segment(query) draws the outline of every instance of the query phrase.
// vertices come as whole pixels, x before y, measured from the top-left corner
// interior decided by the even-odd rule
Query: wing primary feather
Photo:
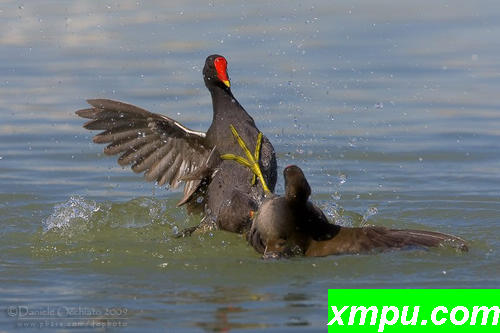
[[[180,184],[184,175],[197,173],[200,168],[208,169],[216,165],[212,162],[215,149],[206,144],[206,133],[189,129],[180,123],[166,116],[156,114],[130,104],[106,99],[91,99],[87,102],[93,107],[76,111],[77,115],[83,118],[90,119],[82,126],[90,130],[102,130],[102,132],[94,136],[93,141],[97,143],[107,143],[104,153],[108,155],[121,154],[118,160],[118,164],[123,166],[132,164],[131,168],[135,173],[145,172],[144,177],[149,181],[155,180],[161,185],[168,183],[174,188]],[[183,204],[190,200],[193,193],[198,190],[201,183],[200,179],[185,179],[184,196],[179,204]]]
[[[182,162],[180,166],[178,167],[177,172],[176,172],[174,177],[171,178],[170,184],[172,188],[176,188],[178,187],[180,178],[185,174],[186,167],[189,163],[189,161],[187,160],[182,160]]]
[[[145,136],[147,137],[142,137],[136,138],[131,140],[125,139],[121,141],[114,142],[106,147],[103,152],[107,155],[114,155],[121,152],[125,151],[129,149],[133,149],[136,147],[146,143],[150,142],[155,139],[154,138],[153,136]]]
[[[160,175],[172,165],[177,157],[181,155],[180,154],[176,154],[175,150],[170,150],[168,153],[150,167],[149,171],[145,174],[147,181],[151,181],[159,179]]]
[[[173,162],[169,167],[163,174],[159,179],[159,185],[162,185],[168,181],[170,185],[174,182],[172,182],[173,178],[172,177],[176,172],[179,167],[179,165],[183,162],[181,154],[180,154],[176,156],[174,161]]]
[[[137,163],[132,166],[132,170],[137,173],[141,172],[149,168],[158,160],[171,149],[168,145],[163,145],[165,146],[162,146],[151,154],[146,158],[138,163]]]
[[[138,162],[142,161],[146,158],[158,148],[159,148],[161,144],[159,140],[155,140],[155,141],[145,144],[135,149],[131,149],[126,152],[118,159],[118,163],[122,166],[128,165],[133,162]]]
[[[107,119],[100,119],[92,120],[84,124],[83,127],[90,130],[104,130],[113,129],[121,127],[127,127],[131,129],[136,128],[140,128],[147,127],[147,121],[143,119],[117,118],[119,119],[113,118]]]
[[[149,117],[154,114],[148,111],[133,105],[117,101],[106,99],[90,99],[86,101],[94,107],[98,109],[107,109],[116,111],[121,112],[130,113],[138,115],[142,117]]]
[[[123,130],[113,129],[105,131],[93,137],[93,143],[103,143],[114,142],[119,141],[125,139],[130,139],[138,137],[144,137],[152,134],[153,133],[148,127],[142,128],[130,129],[127,127]]]

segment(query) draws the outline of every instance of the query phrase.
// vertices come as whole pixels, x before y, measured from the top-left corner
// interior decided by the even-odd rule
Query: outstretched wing
[[[156,181],[160,186],[167,183],[173,188],[178,187],[184,176],[195,173],[197,169],[205,167],[211,154],[212,148],[206,145],[205,133],[191,130],[185,127],[171,118],[150,112],[132,105],[107,99],[94,99],[86,101],[93,107],[77,111],[77,115],[91,120],[84,124],[84,128],[91,130],[105,130],[92,138],[95,143],[110,143],[104,150],[104,154],[111,155],[121,154],[117,162],[123,166],[132,164],[132,170],[137,173],[144,172],[146,181]],[[185,182],[184,196],[180,204],[186,203],[201,184],[201,179],[190,179]]]

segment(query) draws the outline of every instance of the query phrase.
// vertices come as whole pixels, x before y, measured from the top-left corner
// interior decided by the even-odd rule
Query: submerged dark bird
[[[168,184],[174,188],[185,182],[184,195],[178,205],[187,204],[189,209],[203,209],[205,216],[202,223],[209,225],[215,224],[220,229],[241,233],[247,231],[250,226],[250,211],[257,209],[265,194],[273,191],[276,183],[277,169],[274,148],[267,138],[260,133],[253,120],[232,94],[227,73],[227,60],[218,54],[207,57],[203,71],[205,84],[211,94],[213,106],[213,121],[207,132],[194,131],[168,117],[150,112],[130,104],[104,99],[87,100],[92,108],[76,111],[77,116],[92,119],[83,125],[88,130],[105,130],[93,138],[94,143],[109,143],[103,152],[108,155],[121,154],[117,162],[123,166],[132,164],[132,170],[137,173],[144,172],[146,181],[155,181],[160,185]],[[192,232],[195,228],[189,228],[185,234]],[[239,157],[244,152],[247,158]]]
[[[308,200],[311,193],[311,189],[301,169],[296,166],[289,166],[284,169],[285,191],[285,196],[273,196],[263,203],[255,214],[251,229],[247,235],[248,241],[259,253],[263,253],[265,258],[295,255],[316,256],[323,256],[339,254],[355,254],[379,250],[398,249],[415,246],[420,247],[435,247],[443,245],[449,245],[464,251],[468,250],[466,242],[458,237],[437,232],[418,230],[408,230],[390,229],[378,226],[354,227],[344,227],[330,223],[321,210]]]

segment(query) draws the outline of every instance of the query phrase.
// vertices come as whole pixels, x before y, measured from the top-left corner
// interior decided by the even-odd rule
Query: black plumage
[[[77,115],[91,120],[84,124],[85,128],[92,130],[105,130],[94,137],[94,143],[109,143],[104,152],[109,155],[121,154],[118,160],[119,165],[132,165],[132,170],[137,173],[144,172],[146,181],[155,181],[160,185],[168,184],[175,189],[184,181],[184,195],[178,205],[188,204],[191,209],[200,208],[204,210],[206,223],[214,223],[221,229],[236,232],[245,232],[250,227],[250,211],[256,209],[265,196],[263,189],[258,183],[252,184],[253,173],[250,169],[231,160],[224,160],[219,157],[223,154],[242,154],[241,148],[233,136],[229,125],[233,125],[250,149],[254,151],[259,131],[252,117],[247,113],[232,94],[227,76],[226,61],[220,54],[207,57],[203,71],[205,84],[211,94],[213,105],[213,122],[206,133],[189,129],[171,118],[145,110],[129,104],[105,99],[87,100],[92,108],[76,111]],[[260,153],[259,164],[268,187],[273,192],[277,177],[274,148],[267,138],[263,135]]]

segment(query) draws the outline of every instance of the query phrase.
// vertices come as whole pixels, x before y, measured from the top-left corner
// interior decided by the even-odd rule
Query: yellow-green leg
[[[265,181],[259,165],[258,163],[259,159],[261,145],[262,139],[262,133],[259,132],[257,140],[254,155],[250,152],[245,143],[236,130],[233,125],[229,125],[233,135],[244,152],[247,158],[246,158],[232,154],[224,154],[220,157],[225,160],[233,160],[249,168],[253,172],[252,185],[254,185],[257,177],[260,181],[262,186],[265,193],[271,193]]]

